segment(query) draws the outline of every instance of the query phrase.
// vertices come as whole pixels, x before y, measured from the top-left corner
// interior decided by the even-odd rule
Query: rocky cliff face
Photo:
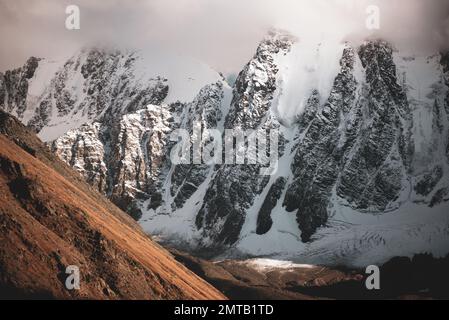
[[[169,178],[170,164],[170,151],[174,144],[170,138],[170,134],[176,129],[184,129],[192,133],[193,124],[198,121],[206,127],[215,128],[218,120],[221,115],[221,104],[224,83],[219,82],[203,87],[192,103],[175,103],[168,105],[150,105],[135,113],[129,113],[111,121],[96,122],[84,125],[78,129],[73,130],[52,142],[52,150],[82,173],[90,183],[109,196],[112,201],[138,219],[142,216],[142,209],[154,209],[161,208],[163,204],[164,181]],[[201,184],[204,180],[209,167],[202,165],[180,165],[175,167],[171,175],[170,193],[173,198],[173,203],[168,203],[169,206],[182,207],[183,202],[195,191],[195,186]],[[142,208],[144,200],[147,200],[146,208]]]
[[[30,57],[23,67],[14,70],[8,71],[4,74],[0,74],[0,107],[8,112],[13,113],[22,117],[27,107],[26,103],[28,92],[29,80],[33,77],[40,60],[34,57]]]
[[[368,41],[361,45],[316,43],[311,46],[283,32],[272,32],[259,46],[254,56],[240,73],[232,91],[219,75],[205,72],[180,76],[189,93],[180,91],[178,83],[162,72],[142,72],[139,55],[99,51],[83,51],[60,67],[38,96],[34,81],[39,78],[39,60],[30,60],[26,67],[0,76],[2,108],[23,116],[22,120],[49,140],[53,151],[85,176],[88,182],[141,222],[147,231],[213,252],[236,252],[250,254],[277,254],[295,256],[311,250],[325,239],[340,239],[349,228],[374,228],[358,239],[371,250],[383,250],[397,234],[410,233],[430,217],[444,226],[449,218],[444,214],[449,196],[449,70],[447,53],[424,57],[399,52],[390,44],[382,40]],[[218,129],[222,136],[227,128],[247,133],[251,130],[276,130],[279,134],[279,160],[277,172],[270,176],[260,175],[261,164],[214,164],[196,163],[173,165],[169,155],[176,143],[170,137],[179,129],[185,129],[194,143],[197,125],[206,133],[211,129]],[[403,251],[427,250],[424,238],[417,236],[417,243]],[[209,138],[200,142],[200,149],[209,150],[217,141]],[[446,239],[449,234],[444,227],[437,239]],[[191,146],[188,160],[193,160],[195,149]],[[361,253],[356,244],[350,254]],[[26,96],[26,86],[23,82],[32,83]]]
[[[160,190],[166,175],[169,151],[169,133],[180,126],[189,113],[184,110],[197,94],[198,114],[202,112],[203,103],[207,109],[208,91],[215,92],[220,100],[224,85],[218,74],[207,68],[189,61],[179,62],[176,78],[171,82],[167,76],[176,76],[163,70],[158,72],[156,65],[161,62],[153,61],[141,52],[123,52],[104,48],[100,49],[84,49],[62,64],[35,58],[29,59],[24,67],[8,72],[1,76],[0,107],[18,117],[50,144],[54,152],[84,175],[88,182],[107,195],[110,199],[137,219],[141,216],[140,201],[152,199],[151,207],[159,207],[161,199]]]
[[[411,114],[405,93],[398,83],[391,48],[387,43],[380,41],[368,43],[360,47],[357,52],[352,48],[346,48],[340,61],[341,69],[334,82],[331,93],[326,103],[312,115],[312,111],[304,113],[309,119],[300,119],[301,125],[307,126],[298,142],[292,167],[294,179],[287,191],[284,203],[288,211],[297,210],[297,220],[302,233],[302,239],[308,241],[317,228],[326,224],[328,217],[328,209],[333,191],[341,199],[346,201],[352,208],[369,212],[383,212],[398,199],[406,178],[412,153],[409,129],[411,125]],[[365,79],[356,79],[354,73],[358,59],[365,73]],[[316,106],[312,103],[311,108],[315,110]]]
[[[201,230],[204,237],[208,239],[212,239],[213,245],[233,245],[239,238],[240,232],[244,223],[247,210],[251,208],[255,199],[263,190],[270,178],[259,174],[261,165],[257,164],[230,165],[226,164],[217,168],[205,194],[203,204],[195,220],[197,228]],[[287,53],[293,41],[292,37],[274,33],[261,43],[255,55],[238,76],[233,93],[230,109],[225,122],[225,129],[243,130],[247,133],[251,130],[277,130],[280,126],[278,121],[270,113],[270,108],[276,87],[276,75],[278,70],[274,60],[274,55]],[[248,137],[245,137],[245,143],[248,144]]]

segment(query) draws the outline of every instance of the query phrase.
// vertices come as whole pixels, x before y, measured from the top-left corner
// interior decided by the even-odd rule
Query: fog
[[[343,40],[359,41],[368,37],[382,37],[401,47],[416,51],[421,50],[433,51],[445,48],[449,43],[449,0],[278,0],[96,0],[0,0],[0,71],[21,65],[30,55],[56,58],[70,55],[82,46],[100,41],[113,43],[132,48],[137,48],[149,45],[163,46],[175,51],[198,59],[227,74],[238,72],[254,52],[259,42],[271,27],[289,30],[300,38],[320,38],[337,37]],[[78,5],[81,12],[81,29],[69,31],[65,27],[65,7],[73,4]],[[377,5],[380,9],[380,30],[368,30],[366,26],[367,13],[366,8],[370,5]]]

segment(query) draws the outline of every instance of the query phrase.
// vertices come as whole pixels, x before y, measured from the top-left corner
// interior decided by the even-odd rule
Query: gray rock
[[[279,177],[271,186],[259,212],[257,221],[257,225],[256,234],[262,235],[266,233],[271,229],[273,222],[271,216],[272,210],[274,209],[281,197],[282,193],[287,181],[285,177]]]

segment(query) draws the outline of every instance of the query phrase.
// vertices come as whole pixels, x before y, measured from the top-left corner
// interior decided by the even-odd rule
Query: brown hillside
[[[134,221],[82,181],[79,176],[48,152],[42,142],[15,119],[0,111],[0,298],[115,299],[225,299],[223,295],[172,258],[170,254],[146,236]],[[65,289],[66,269],[68,265],[79,265],[81,276],[80,290],[69,290]]]

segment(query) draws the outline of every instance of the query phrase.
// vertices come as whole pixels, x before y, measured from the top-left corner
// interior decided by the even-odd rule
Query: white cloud
[[[350,36],[354,37],[379,36],[399,44],[416,48],[429,48],[449,43],[448,0],[223,0],[110,0],[106,1],[80,0],[0,0],[0,71],[20,64],[31,55],[56,57],[72,53],[81,45],[94,41],[112,41],[127,46],[140,47],[149,43],[163,45],[205,61],[220,71],[236,73],[251,56],[260,40],[271,26],[291,30],[301,37],[333,36],[337,37]],[[81,8],[81,31],[69,31],[65,29],[65,6],[76,3]],[[381,30],[374,34],[365,28],[366,7],[371,4],[379,5],[381,12]]]

